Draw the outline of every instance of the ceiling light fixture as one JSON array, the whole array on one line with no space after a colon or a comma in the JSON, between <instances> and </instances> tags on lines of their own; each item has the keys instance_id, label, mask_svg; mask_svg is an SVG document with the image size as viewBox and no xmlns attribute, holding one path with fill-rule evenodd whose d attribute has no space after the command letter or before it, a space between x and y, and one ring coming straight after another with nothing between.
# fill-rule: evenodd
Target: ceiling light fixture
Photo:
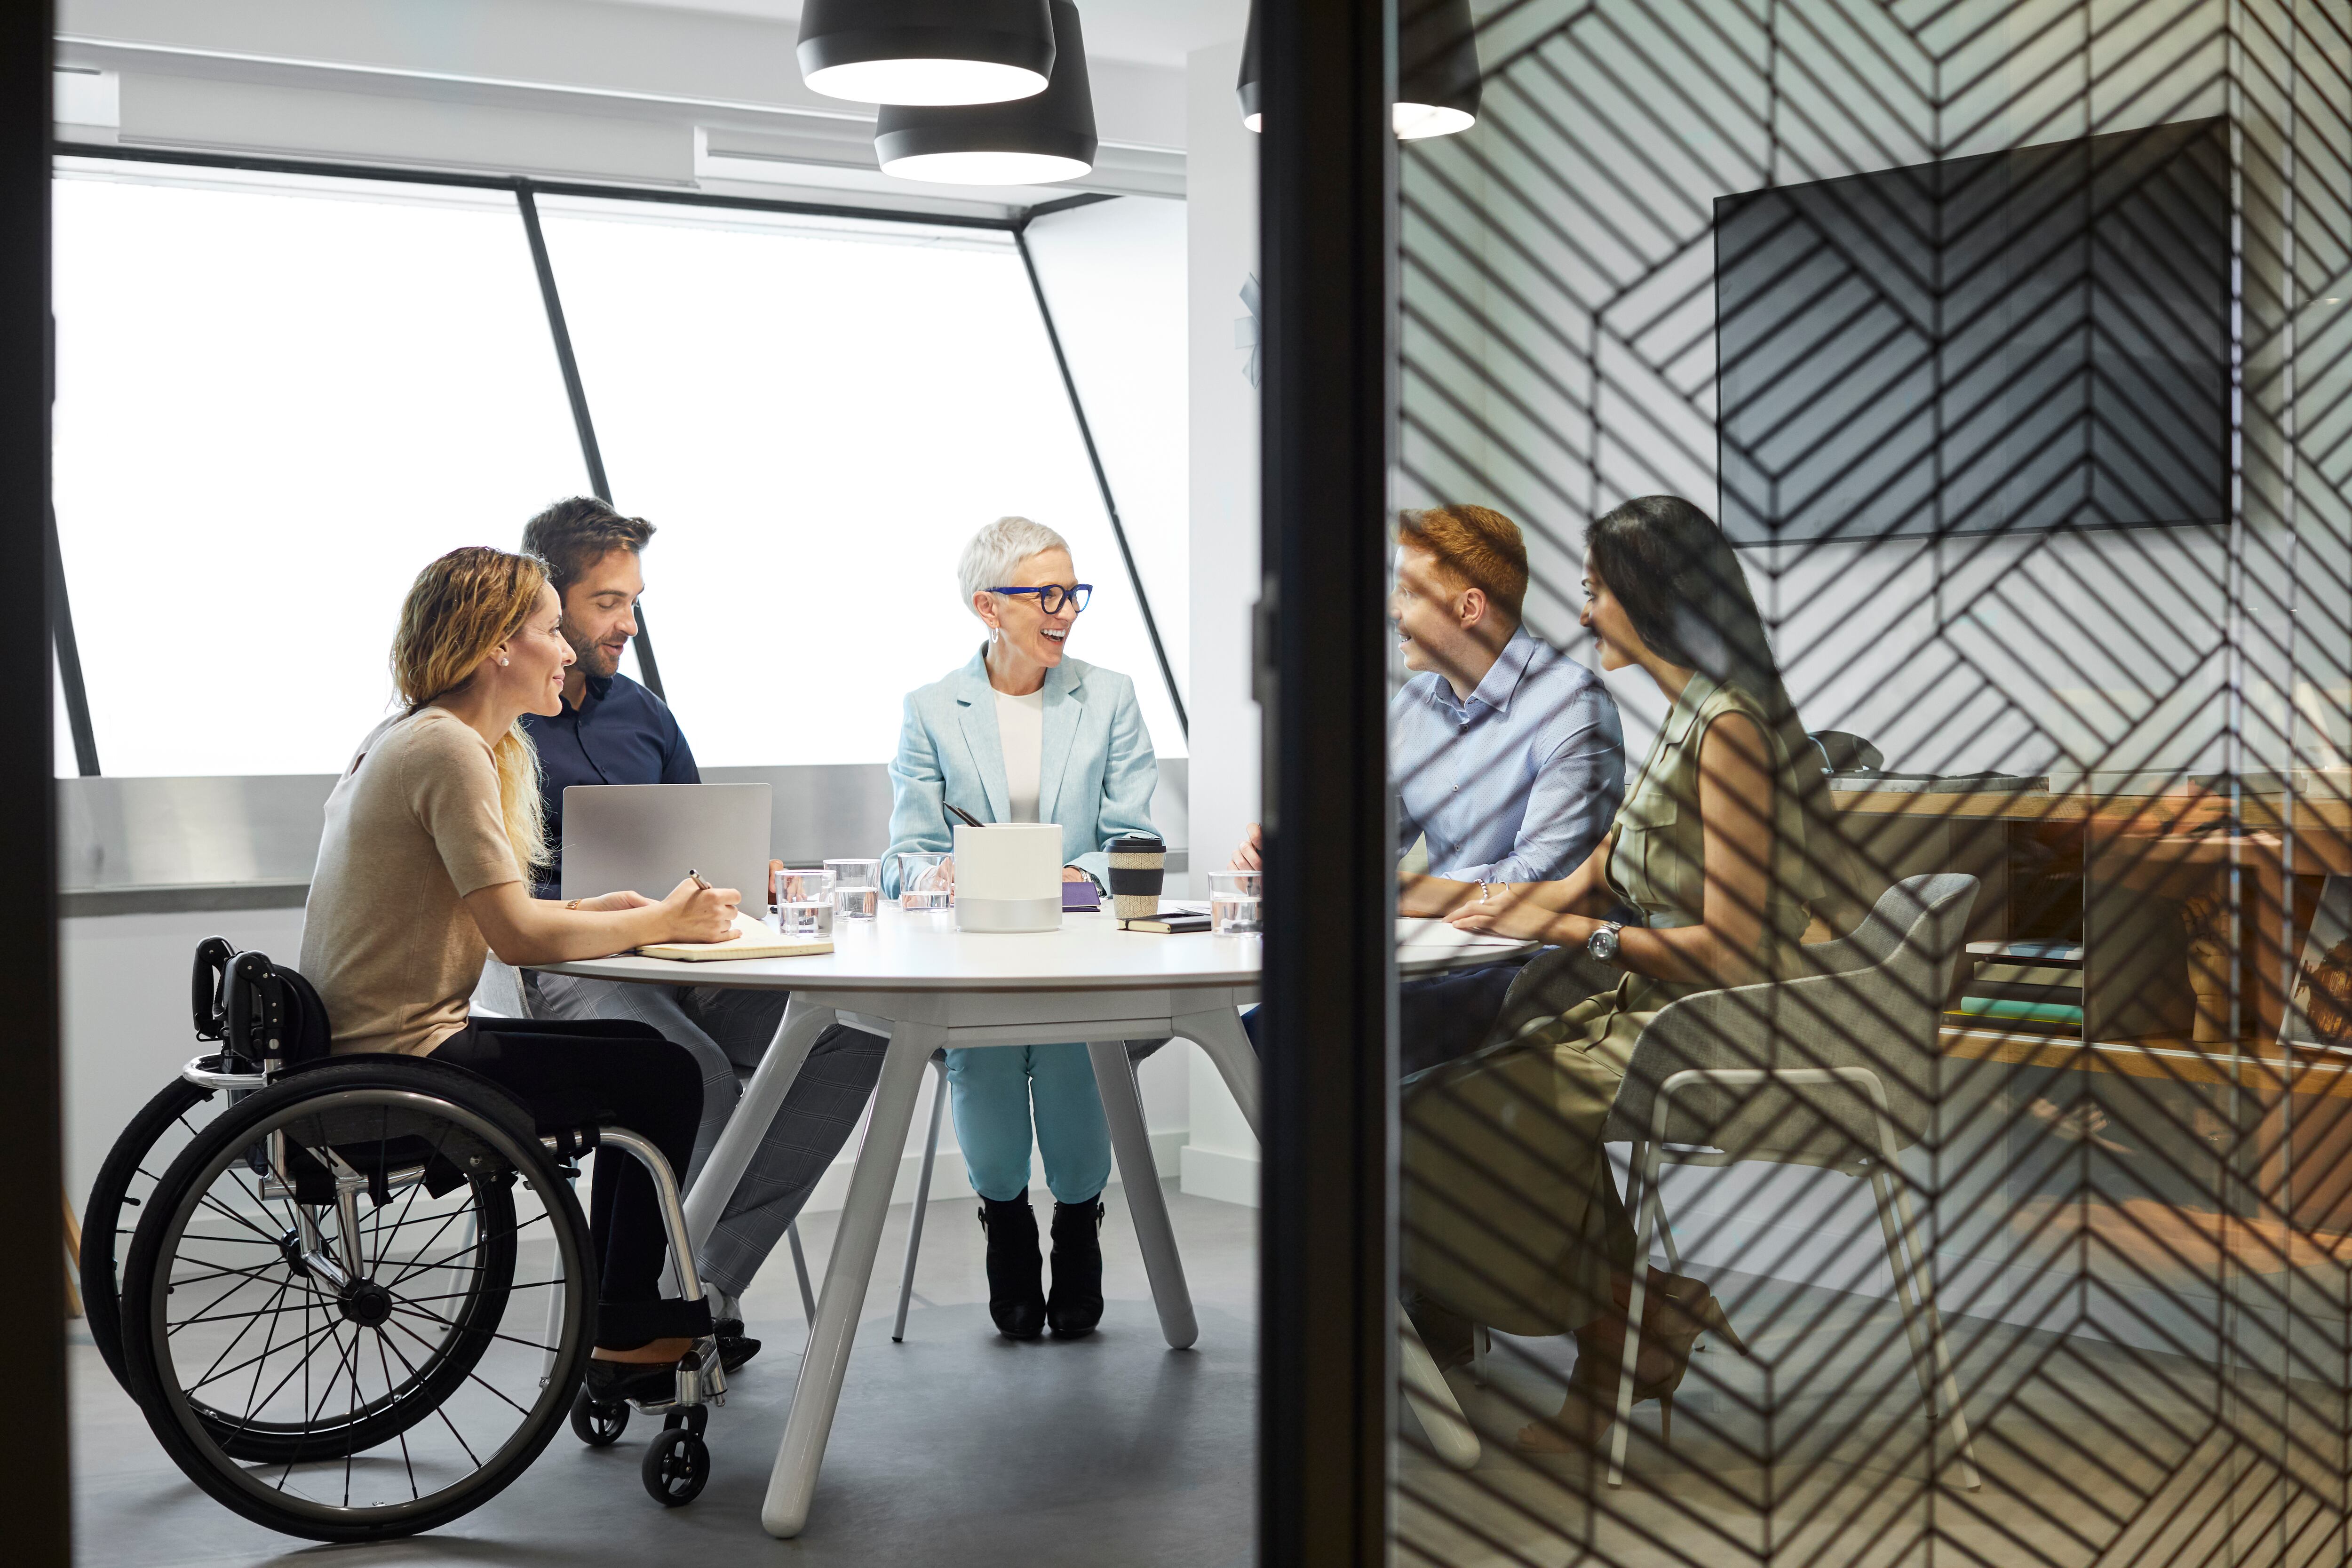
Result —
<instances>
[{"instance_id":1,"label":"ceiling light fixture","mask_svg":"<svg viewBox=\"0 0 2352 1568\"><path fill-rule=\"evenodd\" d=\"M1037 95L1009 102L947 107L883 106L877 122L874 146L882 171L896 177L947 184L1007 185L1046 184L1076 178L1090 171L1098 146L1079 15L1072 0L1051 0L1051 21L1057 49L1049 84Z\"/></svg>"},{"instance_id":2,"label":"ceiling light fixture","mask_svg":"<svg viewBox=\"0 0 2352 1568\"><path fill-rule=\"evenodd\" d=\"M1392 131L1400 140L1414 140L1465 132L1475 124L1481 100L1482 79L1475 46L1475 28L1468 0L1399 0L1399 89L1391 118ZM1252 5L1236 90L1245 129L1262 131L1262 46L1257 7Z\"/></svg>"},{"instance_id":3,"label":"ceiling light fixture","mask_svg":"<svg viewBox=\"0 0 2352 1568\"><path fill-rule=\"evenodd\" d=\"M1022 100L1045 91L1057 55L1047 0L804 0L796 54L805 84L815 92L861 102L913 105L965 105Z\"/></svg>"}]
</instances>

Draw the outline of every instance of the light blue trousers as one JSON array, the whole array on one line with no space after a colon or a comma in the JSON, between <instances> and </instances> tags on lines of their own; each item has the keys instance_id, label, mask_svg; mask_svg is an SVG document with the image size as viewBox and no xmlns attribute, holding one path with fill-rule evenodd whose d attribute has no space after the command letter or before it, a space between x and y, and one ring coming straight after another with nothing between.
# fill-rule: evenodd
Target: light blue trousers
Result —
<instances>
[{"instance_id":1,"label":"light blue trousers","mask_svg":"<svg viewBox=\"0 0 2352 1568\"><path fill-rule=\"evenodd\" d=\"M1068 1043L1044 1046L952 1048L945 1052L956 1131L972 1185L984 1198L1007 1202L1024 1194L1031 1182L1032 1105L1034 1144L1043 1157L1048 1187L1056 1200L1073 1205L1095 1197L1107 1184L1112 1163L1107 1127L1087 1045Z\"/></svg>"}]
</instances>

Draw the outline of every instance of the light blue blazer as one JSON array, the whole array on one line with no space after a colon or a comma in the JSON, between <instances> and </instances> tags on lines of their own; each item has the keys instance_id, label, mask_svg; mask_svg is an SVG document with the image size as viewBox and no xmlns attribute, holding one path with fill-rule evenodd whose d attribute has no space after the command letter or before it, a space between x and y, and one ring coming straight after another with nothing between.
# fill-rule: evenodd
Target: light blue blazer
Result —
<instances>
[{"instance_id":1,"label":"light blue blazer","mask_svg":"<svg viewBox=\"0 0 2352 1568\"><path fill-rule=\"evenodd\" d=\"M1106 840L1129 832L1157 836L1150 811L1158 776L1155 757L1129 678L1067 658L1047 673L1043 689L1039 820L1063 826L1063 860L1107 881ZM951 851L952 835L942 800L953 803L984 824L1009 821L1011 809L993 690L988 682L983 649L961 669L908 695L897 755L889 768L894 795L890 851ZM894 867L886 861L885 894L895 898L899 890Z\"/></svg>"}]
</instances>

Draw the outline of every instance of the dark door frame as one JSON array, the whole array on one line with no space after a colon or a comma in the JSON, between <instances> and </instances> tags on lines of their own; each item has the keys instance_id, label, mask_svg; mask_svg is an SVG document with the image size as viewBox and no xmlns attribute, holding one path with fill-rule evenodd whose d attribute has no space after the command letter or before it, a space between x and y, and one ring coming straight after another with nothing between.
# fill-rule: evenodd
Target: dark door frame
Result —
<instances>
[{"instance_id":1,"label":"dark door frame","mask_svg":"<svg viewBox=\"0 0 2352 1568\"><path fill-rule=\"evenodd\" d=\"M0 1025L0 1251L17 1287L0 1292L0 1342L17 1347L12 1399L19 1417L0 1426L0 1473L7 1476L9 1560L31 1568L64 1568L70 1559L63 1211L58 1201L64 1170L61 1129L50 584L54 569L48 510L53 338L49 300L52 5L45 0L0 7L0 540L14 540L19 568L6 579L14 605L0 616L0 661L16 676L0 688L0 731L9 737L0 771L0 817L12 826L0 843L0 994L8 997L5 1025Z\"/></svg>"},{"instance_id":2,"label":"dark door frame","mask_svg":"<svg viewBox=\"0 0 2352 1568\"><path fill-rule=\"evenodd\" d=\"M1265 354L1262 408L1265 588L1257 626L1265 736L1267 891L1261 1314L1260 1563L1285 1567L1385 1563L1389 1548L1389 1449L1394 1425L1394 874L1386 747L1388 489L1394 414L1394 143L1389 125L1394 82L1395 0L1257 0L1264 53L1260 221Z\"/></svg>"}]
</instances>

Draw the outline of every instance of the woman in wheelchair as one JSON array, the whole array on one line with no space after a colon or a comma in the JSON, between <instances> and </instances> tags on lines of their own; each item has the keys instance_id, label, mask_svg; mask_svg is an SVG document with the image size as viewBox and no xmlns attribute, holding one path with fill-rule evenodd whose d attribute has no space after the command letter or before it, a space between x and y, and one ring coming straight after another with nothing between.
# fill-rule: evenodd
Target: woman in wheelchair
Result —
<instances>
[{"instance_id":1,"label":"woman in wheelchair","mask_svg":"<svg viewBox=\"0 0 2352 1568\"><path fill-rule=\"evenodd\" d=\"M1836 883L1851 879L1821 823L1822 784L1795 761L1811 752L1782 682L1737 556L1716 524L1685 500L1654 496L1628 502L1593 522L1588 531L1583 615L1603 669L1641 668L1673 706L1612 828L1585 864L1559 882L1502 885L1453 916L1455 924L1582 950L1623 972L1614 988L1535 1020L1472 1057L1407 1080L1403 1119L1403 1247L1413 1316L1441 1363L1466 1358L1473 1321L1528 1336L1574 1332L1580 1353L1561 1413L1520 1433L1523 1448L1556 1452L1597 1442L1612 1422L1630 1310L1635 1239L1603 1152L1601 1137L1635 1042L1662 1008L1683 995L1795 973L1812 907L1824 902L1823 860ZM1648 1271L1635 1398L1672 1400L1696 1336L1705 1328L1738 1345L1704 1282ZM1622 924L1608 915L1630 906L1638 921Z\"/></svg>"},{"instance_id":2,"label":"woman in wheelchair","mask_svg":"<svg viewBox=\"0 0 2352 1568\"><path fill-rule=\"evenodd\" d=\"M687 879L658 903L627 891L562 903L532 897L527 869L545 859L536 755L520 717L557 712L572 650L559 631L560 602L537 559L479 546L454 551L425 567L408 592L390 660L403 711L370 734L331 794L299 964L317 988L331 1021L333 1054L402 1053L467 1068L507 1088L530 1112L542 1132L617 1121L656 1144L675 1173L686 1170L701 1110L701 1076L693 1057L642 1024L470 1020L467 1006L488 950L513 965L601 956L660 941L719 941L729 933L740 894ZM599 1153L590 1223L601 1271L597 1342L585 1377L590 1397L603 1404L659 1393L711 1321L706 1302L658 1299L667 1236L653 1179L635 1160L611 1150Z\"/></svg>"}]
</instances>

